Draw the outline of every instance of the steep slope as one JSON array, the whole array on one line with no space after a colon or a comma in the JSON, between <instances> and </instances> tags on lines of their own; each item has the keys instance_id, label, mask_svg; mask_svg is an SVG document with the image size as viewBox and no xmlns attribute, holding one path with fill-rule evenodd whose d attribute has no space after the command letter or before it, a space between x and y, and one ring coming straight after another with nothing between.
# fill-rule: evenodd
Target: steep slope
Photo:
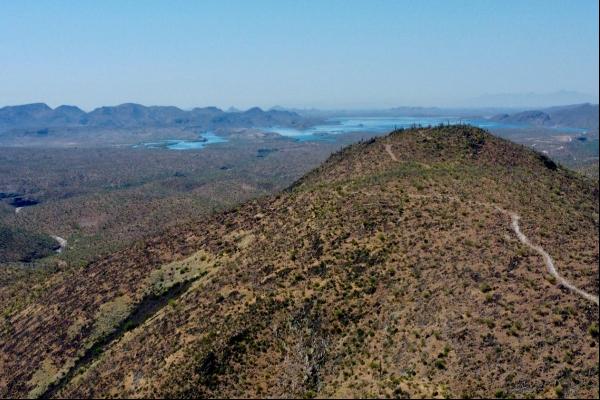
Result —
<instances>
[{"instance_id":1,"label":"steep slope","mask_svg":"<svg viewBox=\"0 0 600 400\"><path fill-rule=\"evenodd\" d=\"M34 259L47 256L55 252L59 247L56 241L51 237L43 234L32 232L17 228L12 227L0 222L0 263L16 260L23 261L30 261Z\"/></svg>"},{"instance_id":2,"label":"steep slope","mask_svg":"<svg viewBox=\"0 0 600 400\"><path fill-rule=\"evenodd\" d=\"M550 255L561 277L592 296L598 297L598 185L561 168L545 157L471 127L455 126L404 131L344 149L283 193L210 218L199 226L186 226L75 271L59 273L19 303L10 302L8 294L0 292L5 317L0 344L0 396L117 397L200 396L213 397L302 396L310 397L421 396L570 396L593 397L598 396L598 304L562 286L548 270L543 257L516 234L512 214L519 215L519 231Z\"/></svg>"},{"instance_id":3,"label":"steep slope","mask_svg":"<svg viewBox=\"0 0 600 400\"><path fill-rule=\"evenodd\" d=\"M569 106L556 107L545 110L550 115L552 120L556 125L594 129L598 130L599 126L599 105L586 103L587 104L581 104Z\"/></svg>"},{"instance_id":4,"label":"steep slope","mask_svg":"<svg viewBox=\"0 0 600 400\"><path fill-rule=\"evenodd\" d=\"M492 119L493 120L505 123L523 124L538 125L551 125L551 117L546 113L542 111L525 111L514 114L502 114L494 116Z\"/></svg>"}]
</instances>

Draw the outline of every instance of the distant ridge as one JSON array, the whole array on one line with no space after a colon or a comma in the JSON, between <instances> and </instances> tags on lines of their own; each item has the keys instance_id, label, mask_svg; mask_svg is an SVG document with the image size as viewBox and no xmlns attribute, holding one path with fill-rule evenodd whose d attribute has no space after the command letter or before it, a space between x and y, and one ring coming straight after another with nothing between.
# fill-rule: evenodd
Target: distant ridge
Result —
<instances>
[{"instance_id":1,"label":"distant ridge","mask_svg":"<svg viewBox=\"0 0 600 400\"><path fill-rule=\"evenodd\" d=\"M492 120L510 123L523 123L541 126L574 127L588 129L598 129L599 123L599 108L598 104L583 103L571 105L554 107L537 110L532 110L511 114L499 114L492 117Z\"/></svg>"},{"instance_id":2,"label":"distant ridge","mask_svg":"<svg viewBox=\"0 0 600 400\"><path fill-rule=\"evenodd\" d=\"M16 129L40 129L54 127L85 127L118 128L149 127L189 126L210 129L219 127L282 126L305 126L309 120L292 111L274 110L265 111L255 106L245 111L224 111L216 107L195 108L190 111L186 111L174 106L146 106L134 103L126 103L115 106L105 106L97 108L88 113L75 106L67 105L62 105L54 109L43 103L34 103L0 108L0 132Z\"/></svg>"},{"instance_id":3,"label":"distant ridge","mask_svg":"<svg viewBox=\"0 0 600 400\"><path fill-rule=\"evenodd\" d=\"M579 104L589 102L597 102L597 96L575 91L562 90L558 91L545 93L536 93L532 92L526 93L506 93L486 94L464 101L462 105L468 107L501 107L509 105L516 108L527 109L538 109L550 107L563 104Z\"/></svg>"}]
</instances>

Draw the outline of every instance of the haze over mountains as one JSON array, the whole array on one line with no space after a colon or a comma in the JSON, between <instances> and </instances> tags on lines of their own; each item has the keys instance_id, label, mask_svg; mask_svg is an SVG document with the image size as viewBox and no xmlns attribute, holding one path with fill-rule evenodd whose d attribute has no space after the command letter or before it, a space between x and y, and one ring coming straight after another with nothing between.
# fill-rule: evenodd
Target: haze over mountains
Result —
<instances>
[{"instance_id":1,"label":"haze over mountains","mask_svg":"<svg viewBox=\"0 0 600 400\"><path fill-rule=\"evenodd\" d=\"M288 109L281 107L274 107L266 111L256 107L241 111L232 107L226 111L213 107L196 108L186 111L174 106L148 106L132 103L127 103L116 106L105 106L86 112L75 106L62 105L53 109L42 103L0 107L0 132L16 129L68 128L104 128L109 129L151 127L194 127L204 129L248 127L266 127L281 126L303 128L315 123L320 119L332 116L443 116L485 117L493 115L491 119L495 121L543 126L555 126L598 129L598 105L586 103L538 109L518 110L507 108L472 108L404 107L376 110L348 110Z\"/></svg>"},{"instance_id":2,"label":"haze over mountains","mask_svg":"<svg viewBox=\"0 0 600 400\"><path fill-rule=\"evenodd\" d=\"M552 107L540 110L533 110L520 112L512 114L503 114L495 115L492 120L508 123L515 123L554 127L570 127L590 129L598 129L599 113L599 106L587 103L573 105Z\"/></svg>"},{"instance_id":3,"label":"haze over mountains","mask_svg":"<svg viewBox=\"0 0 600 400\"><path fill-rule=\"evenodd\" d=\"M505 93L485 94L462 102L464 107L476 107L480 106L491 107L500 107L510 105L515 108L536 109L552 107L559 104L578 104L590 102L598 103L598 95L592 95L574 91L564 90L560 90L549 93L536 93L532 92L526 93Z\"/></svg>"},{"instance_id":4,"label":"haze over mountains","mask_svg":"<svg viewBox=\"0 0 600 400\"><path fill-rule=\"evenodd\" d=\"M264 111L257 107L241 112L227 112L215 107L196 108L186 111L173 106L144 106L139 104L127 103L116 106L99 107L87 113L75 106L62 105L54 109L43 103L0 107L0 132L15 129L27 129L61 127L120 128L147 127L181 127L192 126L204 129L256 126L262 126L267 127L276 125L287 126L302 126L307 123L306 119L294 112L277 110Z\"/></svg>"}]
</instances>

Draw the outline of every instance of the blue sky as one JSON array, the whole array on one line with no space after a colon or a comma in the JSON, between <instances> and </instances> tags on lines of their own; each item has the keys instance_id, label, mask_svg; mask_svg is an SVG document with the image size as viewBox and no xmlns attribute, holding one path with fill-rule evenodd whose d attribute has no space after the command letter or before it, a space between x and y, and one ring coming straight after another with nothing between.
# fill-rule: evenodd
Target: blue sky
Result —
<instances>
[{"instance_id":1,"label":"blue sky","mask_svg":"<svg viewBox=\"0 0 600 400\"><path fill-rule=\"evenodd\" d=\"M185 107L213 105L245 107L281 105L295 107L386 107L400 105L460 105L484 94L511 93L547 93L565 90L589 94L594 101L598 99L598 4L597 0L553 1L482 1L376 1L303 1L299 0L255 1L44 1L4 0L0 2L0 106L42 101L54 106L65 103L78 105L86 109L131 101L146 104L169 104Z\"/></svg>"}]
</instances>

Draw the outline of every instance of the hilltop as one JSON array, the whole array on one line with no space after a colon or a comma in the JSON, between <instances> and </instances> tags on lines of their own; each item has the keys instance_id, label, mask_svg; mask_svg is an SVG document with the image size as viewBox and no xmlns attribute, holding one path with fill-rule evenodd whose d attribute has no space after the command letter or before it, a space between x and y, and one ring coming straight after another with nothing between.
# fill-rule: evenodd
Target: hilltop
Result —
<instances>
[{"instance_id":1,"label":"hilltop","mask_svg":"<svg viewBox=\"0 0 600 400\"><path fill-rule=\"evenodd\" d=\"M541 253L518 238L515 223L531 242L551 256L561 277L598 299L598 184L561 167L543 155L466 125L423 129L402 130L343 149L285 191L206 218L205 222L172 227L165 233L77 269L61 268L35 287L5 286L0 289L3 317L0 341L0 397L112 397L388 397L493 397L596 397L598 393L598 305L563 286L548 270Z\"/></svg>"}]
</instances>

